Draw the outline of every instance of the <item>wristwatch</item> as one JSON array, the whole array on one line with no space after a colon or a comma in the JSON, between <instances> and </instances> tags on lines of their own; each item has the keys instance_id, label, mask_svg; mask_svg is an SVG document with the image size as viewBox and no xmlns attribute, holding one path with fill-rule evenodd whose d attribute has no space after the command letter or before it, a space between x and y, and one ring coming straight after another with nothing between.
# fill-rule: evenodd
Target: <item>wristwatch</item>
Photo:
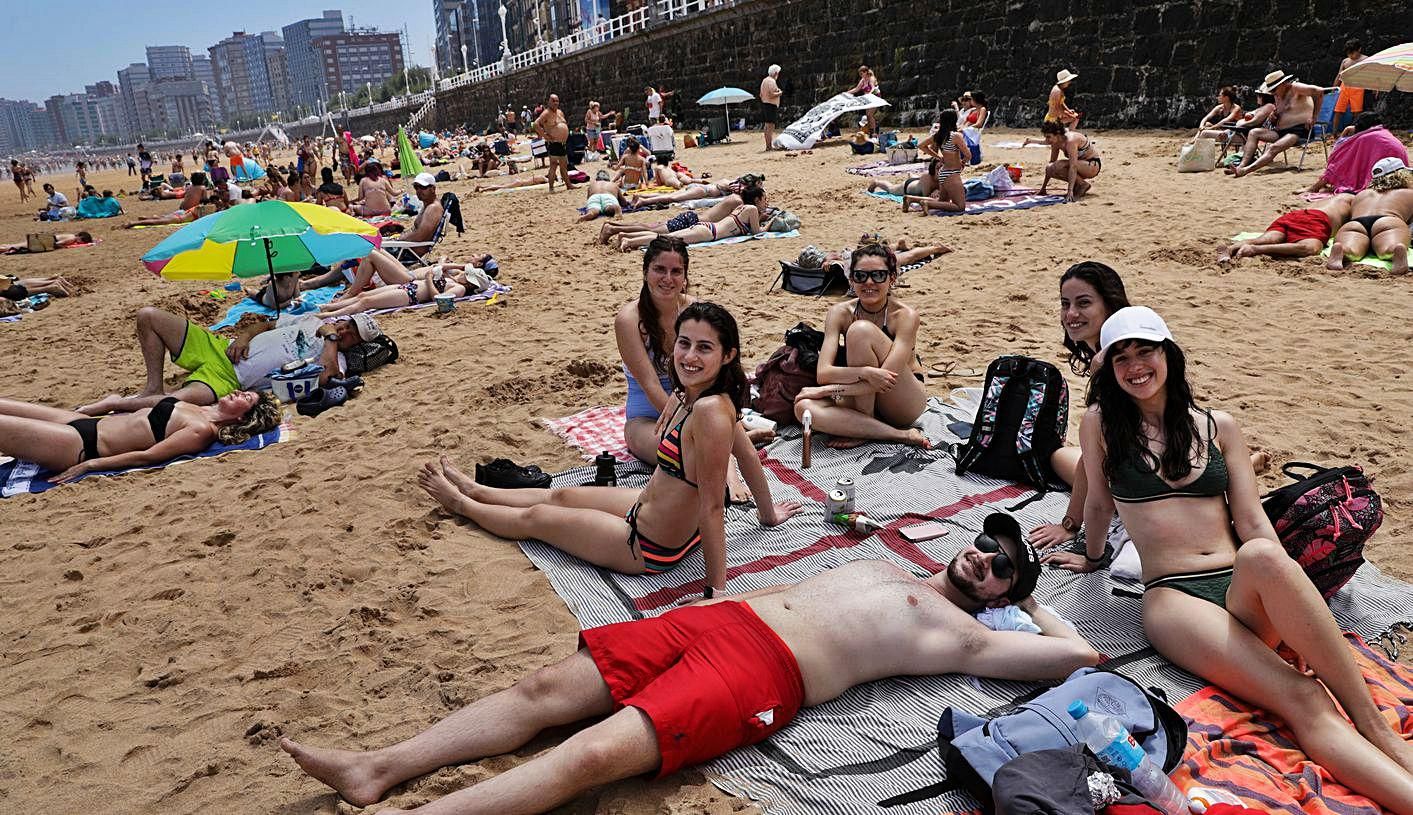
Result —
<instances>
[{"instance_id":1,"label":"wristwatch","mask_svg":"<svg viewBox=\"0 0 1413 815\"><path fill-rule=\"evenodd\" d=\"M1060 525L1065 531L1073 533L1078 531L1080 524L1072 519L1067 513L1061 520Z\"/></svg>"}]
</instances>

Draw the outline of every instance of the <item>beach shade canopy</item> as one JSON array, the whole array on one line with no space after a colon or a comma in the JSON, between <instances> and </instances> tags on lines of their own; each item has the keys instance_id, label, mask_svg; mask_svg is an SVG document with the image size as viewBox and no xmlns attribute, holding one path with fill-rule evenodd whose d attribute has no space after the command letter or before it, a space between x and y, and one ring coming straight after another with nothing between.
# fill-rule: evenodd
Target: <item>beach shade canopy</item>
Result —
<instances>
[{"instance_id":1,"label":"beach shade canopy","mask_svg":"<svg viewBox=\"0 0 1413 815\"><path fill-rule=\"evenodd\" d=\"M274 200L240 205L204 217L181 228L144 254L140 260L149 271L172 280L222 280L234 276L244 278L305 271L318 264L329 268L345 260L365 257L382 242L375 226L330 208L317 205Z\"/></svg>"},{"instance_id":2,"label":"beach shade canopy","mask_svg":"<svg viewBox=\"0 0 1413 815\"><path fill-rule=\"evenodd\" d=\"M1382 92L1397 90L1413 93L1413 43L1404 43L1378 52L1347 68L1339 74L1339 79L1347 85Z\"/></svg>"},{"instance_id":3,"label":"beach shade canopy","mask_svg":"<svg viewBox=\"0 0 1413 815\"><path fill-rule=\"evenodd\" d=\"M411 142L403 127L399 126L397 137L397 148L401 178L410 179L423 172L423 167Z\"/></svg>"},{"instance_id":4,"label":"beach shade canopy","mask_svg":"<svg viewBox=\"0 0 1413 815\"><path fill-rule=\"evenodd\" d=\"M733 87L721 87L706 94L697 100L700 105L723 105L727 125L728 141L730 128L729 104L750 101L756 98L753 94L741 89Z\"/></svg>"}]
</instances>

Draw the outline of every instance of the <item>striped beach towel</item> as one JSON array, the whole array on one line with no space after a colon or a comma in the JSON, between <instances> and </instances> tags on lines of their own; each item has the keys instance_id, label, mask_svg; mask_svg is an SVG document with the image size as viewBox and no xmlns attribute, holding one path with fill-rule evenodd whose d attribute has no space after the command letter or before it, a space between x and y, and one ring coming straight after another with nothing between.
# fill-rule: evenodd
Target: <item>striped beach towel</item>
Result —
<instances>
[{"instance_id":1,"label":"striped beach towel","mask_svg":"<svg viewBox=\"0 0 1413 815\"><path fill-rule=\"evenodd\" d=\"M816 440L810 470L799 470L801 439L797 428L780 428L781 436L761 453L775 500L802 500L807 508L782 526L761 528L750 506L727 508L728 589L739 593L797 581L852 560L881 558L922 577L940 570L979 531L984 517L1034 495L1028 488L978 476L959 477L946 454L878 443L847 451L829 450ZM936 745L938 715L948 704L981 713L1004 706L1035 686L1024 683L948 675L887 679L854 688L832 702L804 710L789 726L759 745L738 749L702 767L708 778L724 791L760 802L767 813L845 815L874 812L919 815L972 811L977 803L962 791L927 793L945 777ZM1174 702L1198 691L1206 684L1155 655L1143 634L1140 592L1104 572L1081 575L1047 569L1038 583L1036 598L1054 607L1119 668L1142 685L1162 688ZM705 579L703 561L687 562L665 574L630 576L599 569L538 541L523 541L521 546L585 628L656 615L670 609L678 599L700 593ZM1368 563L1330 603L1340 624L1373 642L1396 624L1413 619L1413 587L1383 576ZM855 479L859 509L889 525L882 533L865 536L828 523L822 502L838 478ZM963 440L947 429L949 423L970 422L975 411L932 400L920 423L935 447ZM1061 517L1068 495L1051 492L1014 512L1024 530ZM924 543L908 543L896 530L917 521L916 512L926 513L956 527L953 533ZM642 464L620 466L619 484L641 487L651 472ZM555 477L556 487L592 483L594 468L584 466ZM919 799L881 810L878 801L921 791Z\"/></svg>"},{"instance_id":2,"label":"striped beach towel","mask_svg":"<svg viewBox=\"0 0 1413 815\"><path fill-rule=\"evenodd\" d=\"M1333 780L1327 771L1294 746L1294 736L1283 722L1210 685L1175 706L1190 724L1184 759L1171 777L1183 788L1200 786L1223 790L1238 796L1246 807L1292 815L1381 815L1383 810L1375 803ZM1388 660L1356 636L1349 634L1349 644L1377 707L1407 740L1413 736L1413 672Z\"/></svg>"}]
</instances>

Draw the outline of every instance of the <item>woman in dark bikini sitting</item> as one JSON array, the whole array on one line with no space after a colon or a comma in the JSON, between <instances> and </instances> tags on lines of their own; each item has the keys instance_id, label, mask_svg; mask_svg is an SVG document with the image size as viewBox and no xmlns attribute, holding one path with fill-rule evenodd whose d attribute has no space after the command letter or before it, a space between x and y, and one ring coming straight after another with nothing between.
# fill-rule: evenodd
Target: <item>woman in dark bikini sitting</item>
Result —
<instances>
[{"instance_id":1,"label":"woman in dark bikini sitting","mask_svg":"<svg viewBox=\"0 0 1413 815\"><path fill-rule=\"evenodd\" d=\"M851 256L850 278L856 297L831 306L825 319L823 348L837 350L835 354L820 353L816 376L820 386L801 389L795 403L795 415L802 420L806 410L811 414L813 428L837 437L830 446L850 447L871 439L929 448L930 444L919 428L912 427L925 409L927 396L916 363L915 349L920 320L916 310L890 295L897 281L897 257L882 239L874 235L874 240L860 245Z\"/></svg>"},{"instance_id":2,"label":"woman in dark bikini sitting","mask_svg":"<svg viewBox=\"0 0 1413 815\"><path fill-rule=\"evenodd\" d=\"M667 234L680 238L687 244L704 243L732 237L757 235L767 229L769 220L761 216L769 203L764 189L760 187L750 187L740 192L743 204L718 221L702 221L695 225L674 231ZM621 233L617 238L620 250L625 252L646 246L658 235L654 232Z\"/></svg>"},{"instance_id":3,"label":"woman in dark bikini sitting","mask_svg":"<svg viewBox=\"0 0 1413 815\"><path fill-rule=\"evenodd\" d=\"M1099 261L1084 261L1073 265L1060 277L1059 315L1063 333L1062 342L1067 351L1070 371L1077 376L1089 378L1093 360L1098 348L1101 328L1110 315L1130 305L1121 278L1114 269ZM1052 472L1071 487L1071 496L1065 513L1059 523L1045 524L1030 532L1031 543L1042 551L1072 540L1082 525L1088 488L1080 447L1066 444L1053 453L1050 460ZM1259 474L1270 467L1270 453L1259 451L1251 455L1253 470ZM1085 401L1092 405L1092 391Z\"/></svg>"},{"instance_id":4,"label":"woman in dark bikini sitting","mask_svg":"<svg viewBox=\"0 0 1413 815\"><path fill-rule=\"evenodd\" d=\"M1077 131L1069 131L1062 123L1048 120L1042 124L1041 129L1045 143L1051 147L1051 153L1039 194L1045 194L1051 179L1063 180L1067 184L1066 201L1072 201L1086 194L1091 188L1090 180L1100 173L1102 162L1099 152L1087 136ZM1062 152L1065 158L1059 158Z\"/></svg>"},{"instance_id":5,"label":"woman in dark bikini sitting","mask_svg":"<svg viewBox=\"0 0 1413 815\"><path fill-rule=\"evenodd\" d=\"M1145 308L1133 306L1113 314L1103 326L1092 386L1097 402L1087 410L1080 432L1089 487L1084 520L1089 529L1107 529L1116 507L1141 556L1145 586L1143 617L1145 633L1158 652L1177 665L1279 717L1294 734L1296 743L1336 780L1394 812L1413 814L1413 749L1378 711L1330 610L1310 580L1280 544L1262 506L1242 432L1230 415L1196 408L1185 374L1185 358L1160 316ZM1051 552L1042 559L1072 572L1093 572L1107 560L1103 536L1090 535L1085 553ZM1274 650L1281 641L1296 655L1294 668Z\"/></svg>"},{"instance_id":6,"label":"woman in dark bikini sitting","mask_svg":"<svg viewBox=\"0 0 1413 815\"><path fill-rule=\"evenodd\" d=\"M67 481L96 470L113 470L154 464L203 451L213 443L236 444L278 426L281 415L279 403L272 395L239 390L204 408L168 397L155 406L128 413L93 418L80 413L8 399L0 399L0 452L35 463L57 475L48 479L54 482Z\"/></svg>"},{"instance_id":7,"label":"woman in dark bikini sitting","mask_svg":"<svg viewBox=\"0 0 1413 815\"><path fill-rule=\"evenodd\" d=\"M922 143L920 150L932 158L928 170L935 174L936 183L934 191L926 197L904 194L902 207L906 213L914 203L920 205L924 216L934 209L949 212L961 212L965 210L966 196L961 172L972 157L962 133L956 129L958 116L956 110L948 109L941 112L939 119L939 128L933 136Z\"/></svg>"},{"instance_id":8,"label":"woman in dark bikini sitting","mask_svg":"<svg viewBox=\"0 0 1413 815\"><path fill-rule=\"evenodd\" d=\"M497 489L475 483L445 458L424 465L418 483L448 511L465 516L495 535L513 540L535 538L598 566L626 574L660 573L679 565L701 548L706 564L706 586L715 593L726 589L726 550L724 512L726 473L733 451L753 456L753 448L737 420L749 392L739 358L739 336L735 320L722 306L698 301L683 308L676 321L670 376L673 392L662 412L654 472L643 490L615 487L573 487L554 489ZM758 500L757 515L762 525L775 526L801 510L797 502L771 503L763 474L747 471L746 478Z\"/></svg>"}]
</instances>

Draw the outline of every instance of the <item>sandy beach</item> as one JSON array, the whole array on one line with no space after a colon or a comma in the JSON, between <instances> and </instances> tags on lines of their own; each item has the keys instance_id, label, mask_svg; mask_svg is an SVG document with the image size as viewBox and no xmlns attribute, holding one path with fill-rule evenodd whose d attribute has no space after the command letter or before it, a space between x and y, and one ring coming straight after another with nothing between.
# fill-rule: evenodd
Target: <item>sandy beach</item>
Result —
<instances>
[{"instance_id":1,"label":"sandy beach","mask_svg":"<svg viewBox=\"0 0 1413 815\"><path fill-rule=\"evenodd\" d=\"M534 421L624 401L625 388L612 335L613 312L639 291L641 257L594 245L598 224L575 225L582 192L470 194L475 180L441 186L461 194L467 232L442 243L453 259L491 251L513 293L497 305L465 304L449 316L418 309L380 319L403 353L400 362L372 373L360 397L315 419L293 416L294 439L270 448L0 500L0 728L12 738L0 758L0 800L15 811L139 813L221 811L300 813L352 812L277 749L280 734L318 745L372 748L398 739L574 650L576 620L516 546L443 514L412 480L420 463L444 452L466 467L500 456L559 472L584 460ZM1319 174L1324 161L1314 149L1303 172L1272 171L1237 180L1215 173L1178 175L1174 164L1184 133L1099 131L1105 167L1090 196L1075 204L966 217L921 217L862 194L868 180L843 171L865 160L837 141L796 157L762 153L759 132L738 135L736 144L681 152L681 161L719 177L764 172L771 202L801 216L801 236L693 251L692 293L727 306L740 322L748 367L763 361L798 320L822 324L826 302L767 289L780 267L809 243L828 249L854 244L865 230L957 250L907 276L902 296L923 314L919 350L926 363L954 363L954 374L927 378L929 394L980 384L987 363L1005 352L1063 363L1057 280L1076 260L1101 259L1121 272L1131 301L1162 313L1187 354L1199 402L1233 413L1252 446L1270 451L1277 466L1260 480L1264 490L1283 484L1282 463L1359 464L1374 476L1388 516L1367 550L1371 560L1396 577L1413 579L1408 495L1413 494L1413 396L1408 349L1413 342L1413 279L1326 271L1320 260L1215 262L1219 239L1263 228ZM26 277L60 273L82 285L82 295L0 327L7 397L69 407L143 383L132 315L142 306L159 305L210 325L229 304L203 293L221 284L161 281L137 262L169 229L119 230L122 218L83 224L103 242L95 247L0 259L0 272ZM698 771L612 784L561 811L623 815L753 812L754 806L716 791ZM435 773L395 789L388 806L411 807L513 766L564 738L546 733L517 753ZM984 169L1004 161L1024 166L1023 183L1038 184L1048 150L994 148L1032 133L987 130ZM21 241L41 226L8 183L0 192L0 242ZM89 174L98 188L137 188L124 170ZM129 198L123 203L132 217L170 211L171 204ZM1076 438L1084 381L1071 377L1071 439ZM55 182L72 196L72 174Z\"/></svg>"}]
</instances>

